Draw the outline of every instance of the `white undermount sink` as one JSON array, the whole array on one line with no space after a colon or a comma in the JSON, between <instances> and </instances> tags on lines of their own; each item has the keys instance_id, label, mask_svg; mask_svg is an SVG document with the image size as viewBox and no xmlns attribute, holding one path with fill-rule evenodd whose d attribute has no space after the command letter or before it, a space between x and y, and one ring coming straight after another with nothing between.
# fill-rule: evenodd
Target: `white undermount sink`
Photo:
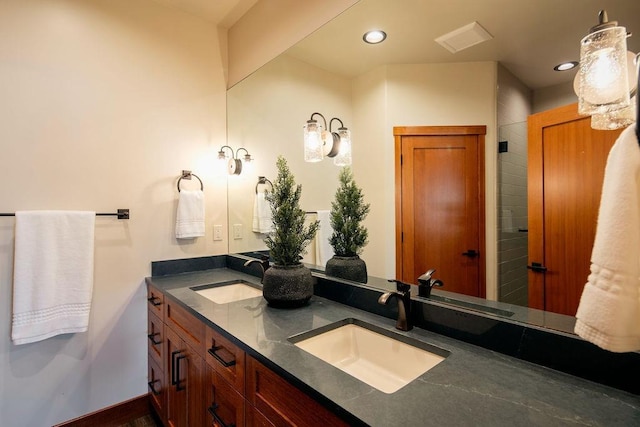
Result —
<instances>
[{"instance_id":1,"label":"white undermount sink","mask_svg":"<svg viewBox=\"0 0 640 427\"><path fill-rule=\"evenodd\" d=\"M355 319L347 319L289 338L295 345L348 374L385 393L393 393L434 367L441 362L449 355L448 351L377 327Z\"/></svg>"},{"instance_id":2,"label":"white undermount sink","mask_svg":"<svg viewBox=\"0 0 640 427\"><path fill-rule=\"evenodd\" d=\"M218 304L224 304L228 303L252 298L262 296L262 290L253 285L243 281L234 281L193 287L191 289L200 295Z\"/></svg>"}]
</instances>

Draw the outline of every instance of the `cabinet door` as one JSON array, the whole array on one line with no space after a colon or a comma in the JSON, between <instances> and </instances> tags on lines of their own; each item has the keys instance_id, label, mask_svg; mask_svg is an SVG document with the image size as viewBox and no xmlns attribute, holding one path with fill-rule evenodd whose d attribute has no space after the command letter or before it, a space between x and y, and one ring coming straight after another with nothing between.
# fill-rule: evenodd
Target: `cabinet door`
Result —
<instances>
[{"instance_id":1,"label":"cabinet door","mask_svg":"<svg viewBox=\"0 0 640 427\"><path fill-rule=\"evenodd\" d=\"M165 331L166 342L165 361L167 376L167 396L166 413L168 426L177 427L187 426L187 373L186 369L187 350L186 346L182 340L174 331L167 327Z\"/></svg>"},{"instance_id":2,"label":"cabinet door","mask_svg":"<svg viewBox=\"0 0 640 427\"><path fill-rule=\"evenodd\" d=\"M244 397L237 392L220 374L215 371L212 367L208 366L207 371L207 375L208 381L206 385L209 419L214 426L218 427L241 426L245 425L244 417L245 407Z\"/></svg>"},{"instance_id":3,"label":"cabinet door","mask_svg":"<svg viewBox=\"0 0 640 427\"><path fill-rule=\"evenodd\" d=\"M206 336L207 351L206 356L207 363L222 377L241 394L244 395L245 385L245 355L244 351L210 327L207 327Z\"/></svg>"}]
</instances>

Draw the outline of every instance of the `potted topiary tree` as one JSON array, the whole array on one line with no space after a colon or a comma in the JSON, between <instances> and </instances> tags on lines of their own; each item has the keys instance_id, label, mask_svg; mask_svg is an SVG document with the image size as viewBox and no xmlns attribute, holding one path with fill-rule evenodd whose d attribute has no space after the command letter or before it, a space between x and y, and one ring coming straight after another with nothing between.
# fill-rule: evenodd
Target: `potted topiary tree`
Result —
<instances>
[{"instance_id":1,"label":"potted topiary tree","mask_svg":"<svg viewBox=\"0 0 640 427\"><path fill-rule=\"evenodd\" d=\"M306 213L299 206L302 187L296 184L284 158L279 156L276 163L278 171L277 177L273 184L272 191L266 192L265 197L269 203L272 215L273 229L264 240L270 252L274 265L266 270L263 277L263 295L270 305L276 307L297 307L306 304L313 294L313 282L311 272L301 262L306 247L314 237L319 227L319 221L314 221L305 228Z\"/></svg>"},{"instance_id":2,"label":"potted topiary tree","mask_svg":"<svg viewBox=\"0 0 640 427\"><path fill-rule=\"evenodd\" d=\"M363 283L367 283L367 273L366 264L359 256L367 242L368 231L361 223L369 213L370 205L364 203L364 197L360 188L356 185L350 168L346 167L341 170L339 177L340 185L335 195L335 199L332 203L332 209L330 213L330 220L333 231L329 241L334 250L334 255L326 264L325 273L330 276L338 277Z\"/></svg>"}]
</instances>

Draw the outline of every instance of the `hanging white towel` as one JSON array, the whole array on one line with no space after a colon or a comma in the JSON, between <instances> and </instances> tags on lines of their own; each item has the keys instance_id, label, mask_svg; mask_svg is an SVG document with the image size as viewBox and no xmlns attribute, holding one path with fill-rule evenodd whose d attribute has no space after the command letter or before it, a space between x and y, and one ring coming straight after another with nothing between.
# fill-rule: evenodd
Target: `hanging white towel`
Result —
<instances>
[{"instance_id":1,"label":"hanging white towel","mask_svg":"<svg viewBox=\"0 0 640 427\"><path fill-rule=\"evenodd\" d=\"M201 190L182 190L179 195L176 219L176 238L180 239L200 237L205 236L205 217L204 194Z\"/></svg>"},{"instance_id":2,"label":"hanging white towel","mask_svg":"<svg viewBox=\"0 0 640 427\"><path fill-rule=\"evenodd\" d=\"M95 212L45 211L16 211L13 304L11 337L14 344L24 344L39 341L59 334L85 332L88 327L93 285L94 239Z\"/></svg>"},{"instance_id":3,"label":"hanging white towel","mask_svg":"<svg viewBox=\"0 0 640 427\"><path fill-rule=\"evenodd\" d=\"M615 352L627 352L640 350L640 148L633 124L622 133L610 151L606 166L594 245L591 258L591 273L584 288L576 316L575 332L583 338L607 350Z\"/></svg>"},{"instance_id":4,"label":"hanging white towel","mask_svg":"<svg viewBox=\"0 0 640 427\"><path fill-rule=\"evenodd\" d=\"M320 222L320 226L315 238L316 246L316 265L324 266L328 260L334 256L334 251L332 246L330 245L329 240L333 232L330 220L330 211L326 210L319 210L317 213L317 218Z\"/></svg>"},{"instance_id":5,"label":"hanging white towel","mask_svg":"<svg viewBox=\"0 0 640 427\"><path fill-rule=\"evenodd\" d=\"M269 233L273 230L273 224L270 205L268 201L266 200L264 192L258 192L254 198L253 217L252 230L256 233L260 233L264 234Z\"/></svg>"}]
</instances>

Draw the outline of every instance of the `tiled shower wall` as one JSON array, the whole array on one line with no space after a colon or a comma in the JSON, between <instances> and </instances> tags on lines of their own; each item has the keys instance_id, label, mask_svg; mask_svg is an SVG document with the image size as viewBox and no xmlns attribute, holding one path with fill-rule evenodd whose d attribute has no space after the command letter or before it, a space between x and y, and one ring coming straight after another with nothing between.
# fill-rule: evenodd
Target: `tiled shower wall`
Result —
<instances>
[{"instance_id":1,"label":"tiled shower wall","mask_svg":"<svg viewBox=\"0 0 640 427\"><path fill-rule=\"evenodd\" d=\"M497 170L498 206L498 301L525 306L528 302L527 271L527 248L528 244L527 231L528 227L527 204L527 118L531 113L532 94L528 88L503 67L498 67L498 133L499 141L507 141L509 151L498 154Z\"/></svg>"},{"instance_id":2,"label":"tiled shower wall","mask_svg":"<svg viewBox=\"0 0 640 427\"><path fill-rule=\"evenodd\" d=\"M498 166L499 212L498 234L499 284L498 291L499 301L526 306L528 301L527 274L527 248L528 244L527 231L528 226L527 215L527 122L521 122L499 127L499 136L501 141L508 141L508 152L499 154Z\"/></svg>"}]
</instances>

